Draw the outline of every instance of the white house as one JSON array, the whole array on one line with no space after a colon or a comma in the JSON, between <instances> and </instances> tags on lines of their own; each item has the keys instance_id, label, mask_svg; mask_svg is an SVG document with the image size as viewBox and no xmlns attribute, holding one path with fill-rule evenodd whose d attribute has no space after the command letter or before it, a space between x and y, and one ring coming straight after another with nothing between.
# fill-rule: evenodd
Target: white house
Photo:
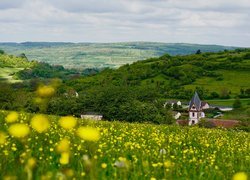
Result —
<instances>
[{"instance_id":1,"label":"white house","mask_svg":"<svg viewBox=\"0 0 250 180\"><path fill-rule=\"evenodd\" d=\"M181 115L181 113L179 112L175 114L174 117L175 119L179 119Z\"/></svg>"},{"instance_id":2,"label":"white house","mask_svg":"<svg viewBox=\"0 0 250 180\"><path fill-rule=\"evenodd\" d=\"M171 101L166 101L164 105L164 109L167 105L171 105L171 107L173 107L175 103L177 106L181 106L182 105L181 101L177 100L179 101L173 100L169 100Z\"/></svg>"},{"instance_id":3,"label":"white house","mask_svg":"<svg viewBox=\"0 0 250 180\"><path fill-rule=\"evenodd\" d=\"M189 115L189 125L193 125L198 123L200 119L205 117L205 113L203 111L204 109L208 109L209 108L209 104L206 102L202 102L199 97L197 92L196 91L190 102L189 103L189 109L188 107Z\"/></svg>"},{"instance_id":4,"label":"white house","mask_svg":"<svg viewBox=\"0 0 250 180\"><path fill-rule=\"evenodd\" d=\"M200 105L202 105L202 109L209 109L210 107L210 106L207 102L203 101L202 100L202 104Z\"/></svg>"},{"instance_id":5,"label":"white house","mask_svg":"<svg viewBox=\"0 0 250 180\"><path fill-rule=\"evenodd\" d=\"M103 115L102 115L95 113L85 113L87 114L83 114L81 115L81 119L83 119L94 120L99 121L103 119Z\"/></svg>"}]
</instances>

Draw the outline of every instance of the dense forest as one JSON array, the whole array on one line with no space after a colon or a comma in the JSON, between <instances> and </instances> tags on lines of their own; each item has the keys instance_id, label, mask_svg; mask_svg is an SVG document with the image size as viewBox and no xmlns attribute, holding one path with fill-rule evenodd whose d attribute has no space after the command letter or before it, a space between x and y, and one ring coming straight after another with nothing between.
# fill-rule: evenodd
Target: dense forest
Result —
<instances>
[{"instance_id":1,"label":"dense forest","mask_svg":"<svg viewBox=\"0 0 250 180\"><path fill-rule=\"evenodd\" d=\"M105 119L110 120L121 120L131 122L135 121L144 122L164 123L171 124L173 121L170 109L163 107L164 102L168 99L181 99L187 102L192 96L195 89L202 99L223 99L240 97L241 98L250 98L250 83L248 79L250 70L250 49L237 49L232 51L227 50L215 53L201 52L198 50L196 54L180 56L171 56L166 54L158 58L153 58L125 65L117 69L105 69L99 73L95 71L87 76L80 72L65 69L60 66L52 66L47 64L32 62L35 64L16 73L17 77L25 81L13 84L9 84L4 82L0 83L0 109L15 110L23 110L31 112L41 112L50 114L65 115L72 114L78 116L83 113L90 112L97 112L103 114ZM40 84L50 85L57 82L55 95L46 100L46 107L41 108L37 103L35 90ZM3 54L2 56L14 57ZM60 79L53 80L56 77ZM20 58L25 60L25 57Z\"/></svg>"}]
</instances>

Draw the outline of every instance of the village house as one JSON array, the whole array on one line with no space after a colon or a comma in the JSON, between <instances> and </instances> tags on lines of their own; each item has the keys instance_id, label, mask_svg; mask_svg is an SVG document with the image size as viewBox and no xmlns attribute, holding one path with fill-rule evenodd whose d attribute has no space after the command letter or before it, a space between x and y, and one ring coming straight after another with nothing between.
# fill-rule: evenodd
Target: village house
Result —
<instances>
[{"instance_id":1,"label":"village house","mask_svg":"<svg viewBox=\"0 0 250 180\"><path fill-rule=\"evenodd\" d=\"M189 123L187 124L192 125L197 124L200 120L200 119L205 117L205 113L202 111L205 109L209 109L209 104L206 102L202 102L199 97L197 92L196 91L190 102L189 103L188 112L189 110Z\"/></svg>"},{"instance_id":2,"label":"village house","mask_svg":"<svg viewBox=\"0 0 250 180\"><path fill-rule=\"evenodd\" d=\"M168 105L170 105L173 109L174 104L178 105L176 106L181 106L182 105L181 101L173 100L169 100L165 102L164 107L164 108Z\"/></svg>"},{"instance_id":3,"label":"village house","mask_svg":"<svg viewBox=\"0 0 250 180\"><path fill-rule=\"evenodd\" d=\"M101 115L97 113L91 112L89 112L81 115L81 119L94 120L99 121L103 119L103 115Z\"/></svg>"}]
</instances>

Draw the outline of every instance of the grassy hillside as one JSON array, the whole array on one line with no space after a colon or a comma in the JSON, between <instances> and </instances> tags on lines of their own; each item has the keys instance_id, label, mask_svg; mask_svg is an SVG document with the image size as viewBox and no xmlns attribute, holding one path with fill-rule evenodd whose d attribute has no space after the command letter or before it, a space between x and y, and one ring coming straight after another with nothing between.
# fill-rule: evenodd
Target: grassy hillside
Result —
<instances>
[{"instance_id":1,"label":"grassy hillside","mask_svg":"<svg viewBox=\"0 0 250 180\"><path fill-rule=\"evenodd\" d=\"M78 113L92 111L102 113L108 120L116 119L130 121L138 120L136 117L140 116L139 120L143 121L164 122L163 118L167 116L161 113L162 104L168 99L182 99L188 102L193 95L195 89L198 93L202 100L234 99L235 97L245 98L243 106L248 106L250 95L250 84L248 79L250 70L250 49L239 49L232 51L226 51L215 53L205 53L181 56L173 56L165 55L159 58L153 58L143 61L136 62L130 65L123 66L116 70L107 69L96 75L67 81L65 85L75 90L79 93L80 99L69 103L75 104L75 108L74 112L78 111ZM57 98L50 106L51 110L59 112L58 108L64 111L68 111L58 105L61 101ZM233 101L230 101L232 107Z\"/></svg>"},{"instance_id":2,"label":"grassy hillside","mask_svg":"<svg viewBox=\"0 0 250 180\"><path fill-rule=\"evenodd\" d=\"M68 179L179 179L232 179L233 176L238 175L245 176L249 175L249 148L250 134L245 132L241 132L213 129L205 129L196 127L186 128L174 126L143 124L112 122L93 122L69 117L63 118L52 116L22 113L11 113L4 111L0 111L0 166L1 168L0 179L55 179L59 178Z\"/></svg>"},{"instance_id":3,"label":"grassy hillside","mask_svg":"<svg viewBox=\"0 0 250 180\"><path fill-rule=\"evenodd\" d=\"M66 79L75 76L82 76L84 75L97 73L99 71L96 69L85 69L87 70L81 72L76 70L69 69L65 69L63 66L55 65L50 65L47 63L40 62L36 61L30 61L26 58L25 54L23 54L19 56L10 55L6 54L4 52L0 54L0 81L6 81L11 83L22 82L22 80L28 80L36 78L44 79L55 78Z\"/></svg>"},{"instance_id":4,"label":"grassy hillside","mask_svg":"<svg viewBox=\"0 0 250 180\"><path fill-rule=\"evenodd\" d=\"M15 76L16 73L20 71L25 69L26 68L30 68L34 66L35 64L35 62L31 62L29 61L24 57L19 57L11 55L4 54L0 54L0 80L4 80L10 82L21 82Z\"/></svg>"},{"instance_id":5,"label":"grassy hillside","mask_svg":"<svg viewBox=\"0 0 250 180\"><path fill-rule=\"evenodd\" d=\"M250 49L246 49L244 50L228 51L216 53L205 53L193 55L177 56L173 56L165 55L159 58L153 58L128 65L123 66L116 70L106 70L95 76L85 78L75 81L82 84L82 88L91 84L95 89L95 86L106 86L110 85L132 87L146 87L158 89L165 96L182 98L180 92L184 91L187 92L195 90L196 87L198 87L197 91L200 91L200 95L205 98L217 98L215 97L228 98L225 96L233 96L240 94L241 89L245 90L250 88L250 82L248 78L250 74ZM212 92L216 93L213 97ZM184 100L187 96L183 95Z\"/></svg>"},{"instance_id":6,"label":"grassy hillside","mask_svg":"<svg viewBox=\"0 0 250 180\"><path fill-rule=\"evenodd\" d=\"M0 43L0 49L4 50L10 54L18 55L24 52L30 60L34 59L42 62L46 62L50 64L62 65L67 68L75 68L79 69L92 68L103 68L108 67L113 68L117 68L125 64L130 64L136 61L145 59L153 57L158 57L166 53L173 55L177 55L190 54L195 53L199 49L203 52L213 52L220 51L226 49L234 49L234 47L230 47L213 45L182 44L157 43L145 42L117 43L48 43L36 43L29 42L25 43Z\"/></svg>"}]
</instances>

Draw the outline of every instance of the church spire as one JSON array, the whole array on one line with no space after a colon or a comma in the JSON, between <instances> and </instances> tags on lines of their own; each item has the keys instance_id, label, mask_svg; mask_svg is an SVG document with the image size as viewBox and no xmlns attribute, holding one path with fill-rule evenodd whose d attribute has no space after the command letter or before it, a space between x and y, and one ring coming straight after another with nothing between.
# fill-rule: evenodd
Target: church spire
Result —
<instances>
[{"instance_id":1,"label":"church spire","mask_svg":"<svg viewBox=\"0 0 250 180\"><path fill-rule=\"evenodd\" d=\"M197 110L200 111L201 109L201 101L197 92L195 90L195 93L191 100L189 104L189 111L191 109L193 105L194 105Z\"/></svg>"}]
</instances>

